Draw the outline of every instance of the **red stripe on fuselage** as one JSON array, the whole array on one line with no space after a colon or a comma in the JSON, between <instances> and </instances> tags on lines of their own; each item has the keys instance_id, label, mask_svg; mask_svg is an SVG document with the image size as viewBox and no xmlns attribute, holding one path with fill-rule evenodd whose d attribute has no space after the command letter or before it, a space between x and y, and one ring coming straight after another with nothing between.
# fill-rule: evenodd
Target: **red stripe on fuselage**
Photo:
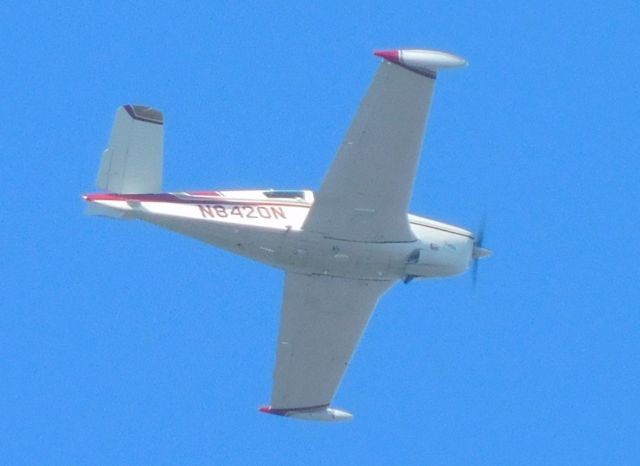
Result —
<instances>
[{"instance_id":1,"label":"red stripe on fuselage","mask_svg":"<svg viewBox=\"0 0 640 466\"><path fill-rule=\"evenodd\" d=\"M133 201L156 202L175 202L180 200L172 194L167 193L155 194L125 194L103 193L97 193L93 194L88 194L84 196L87 201Z\"/></svg>"},{"instance_id":2,"label":"red stripe on fuselage","mask_svg":"<svg viewBox=\"0 0 640 466\"><path fill-rule=\"evenodd\" d=\"M111 201L134 202L161 202L179 204L212 204L241 205L248 204L253 205L310 207L311 204L297 201L296 202L260 200L256 199L235 199L203 197L183 198L171 193L149 194L125 194L103 193L93 193L83 196L88 201Z\"/></svg>"}]
</instances>

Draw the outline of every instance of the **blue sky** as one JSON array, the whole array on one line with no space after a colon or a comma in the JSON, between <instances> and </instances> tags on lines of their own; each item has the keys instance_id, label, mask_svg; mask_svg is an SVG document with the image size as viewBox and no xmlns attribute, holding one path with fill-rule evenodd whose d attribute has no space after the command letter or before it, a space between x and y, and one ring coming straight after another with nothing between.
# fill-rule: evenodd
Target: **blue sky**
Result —
<instances>
[{"instance_id":1,"label":"blue sky","mask_svg":"<svg viewBox=\"0 0 640 466\"><path fill-rule=\"evenodd\" d=\"M242 6L235 2L24 2L5 2L0 17L0 143L3 164L0 181L3 191L0 339L0 457L8 464L489 464L634 464L640 456L640 247L636 237L639 202L640 8L636 2L320 2L309 4L270 2ZM469 276L397 286L382 299L334 403L355 413L355 421L336 425L297 422L257 413L257 406L269 402L283 273L145 224L84 217L80 194L91 190L117 105L141 102L164 110L167 190L245 187L318 188L378 64L372 49L419 45L449 50L468 58L470 67L440 75L411 210L473 229L487 214L487 241L495 256L482 263L475 293Z\"/></svg>"}]
</instances>

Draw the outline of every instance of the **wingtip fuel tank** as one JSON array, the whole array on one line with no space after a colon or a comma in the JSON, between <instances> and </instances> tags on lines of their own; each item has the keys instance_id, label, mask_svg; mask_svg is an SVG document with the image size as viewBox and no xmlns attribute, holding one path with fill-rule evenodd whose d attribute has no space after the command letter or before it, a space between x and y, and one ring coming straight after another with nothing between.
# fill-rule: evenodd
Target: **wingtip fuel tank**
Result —
<instances>
[{"instance_id":1,"label":"wingtip fuel tank","mask_svg":"<svg viewBox=\"0 0 640 466\"><path fill-rule=\"evenodd\" d=\"M374 55L378 56L388 61L402 66L416 72L427 76L434 75L438 69L468 66L468 62L464 58L447 52L431 49L392 49L390 50L380 50L374 51Z\"/></svg>"},{"instance_id":2,"label":"wingtip fuel tank","mask_svg":"<svg viewBox=\"0 0 640 466\"><path fill-rule=\"evenodd\" d=\"M330 422L351 420L353 416L351 413L327 406L307 408L285 409L272 408L271 406L263 406L259 408L260 412L302 420L310 420Z\"/></svg>"}]
</instances>

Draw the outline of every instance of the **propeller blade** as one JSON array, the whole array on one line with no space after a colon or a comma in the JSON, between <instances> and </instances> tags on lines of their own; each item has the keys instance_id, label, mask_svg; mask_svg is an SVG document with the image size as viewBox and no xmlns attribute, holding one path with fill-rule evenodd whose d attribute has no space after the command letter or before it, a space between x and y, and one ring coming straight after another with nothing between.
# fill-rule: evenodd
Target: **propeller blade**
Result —
<instances>
[{"instance_id":1,"label":"propeller blade","mask_svg":"<svg viewBox=\"0 0 640 466\"><path fill-rule=\"evenodd\" d=\"M472 282L474 290L475 290L477 285L478 267L478 260L479 259L475 258L473 263L472 274Z\"/></svg>"},{"instance_id":2,"label":"propeller blade","mask_svg":"<svg viewBox=\"0 0 640 466\"><path fill-rule=\"evenodd\" d=\"M486 215L484 215L481 220L479 227L476 234L474 236L474 246L472 256L473 260L472 271L472 280L474 291L477 285L478 269L478 262L480 258L487 257L493 253L488 249L483 247L485 231L486 219Z\"/></svg>"}]
</instances>

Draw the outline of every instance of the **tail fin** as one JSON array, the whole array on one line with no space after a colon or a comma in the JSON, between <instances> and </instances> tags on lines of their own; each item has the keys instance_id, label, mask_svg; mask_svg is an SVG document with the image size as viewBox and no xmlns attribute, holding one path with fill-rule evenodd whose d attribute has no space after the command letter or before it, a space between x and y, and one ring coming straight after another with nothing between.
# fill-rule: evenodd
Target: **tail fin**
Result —
<instances>
[{"instance_id":1,"label":"tail fin","mask_svg":"<svg viewBox=\"0 0 640 466\"><path fill-rule=\"evenodd\" d=\"M162 191L163 156L163 116L161 112L153 108L139 105L124 105L117 110L108 148L103 154L97 180L97 186L109 192L123 194L157 193Z\"/></svg>"}]
</instances>

